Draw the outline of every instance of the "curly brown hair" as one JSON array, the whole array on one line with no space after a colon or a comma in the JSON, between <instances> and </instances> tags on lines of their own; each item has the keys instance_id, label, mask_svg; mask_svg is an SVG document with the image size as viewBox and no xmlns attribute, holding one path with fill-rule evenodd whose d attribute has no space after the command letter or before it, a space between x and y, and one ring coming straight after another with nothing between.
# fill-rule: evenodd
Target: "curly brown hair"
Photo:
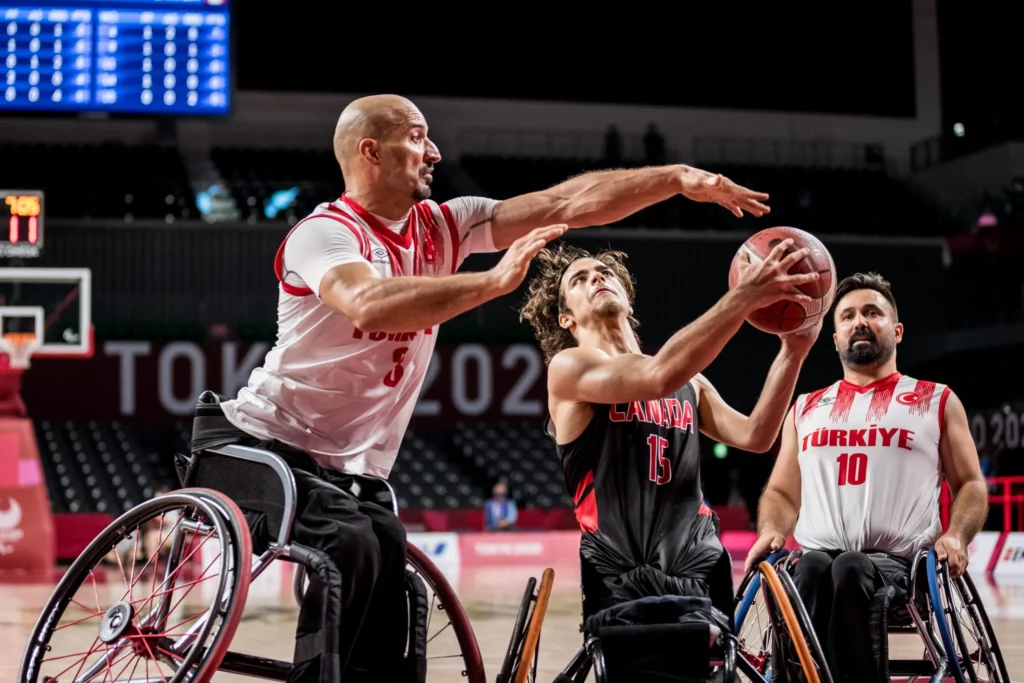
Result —
<instances>
[{"instance_id":1,"label":"curly brown hair","mask_svg":"<svg viewBox=\"0 0 1024 683\"><path fill-rule=\"evenodd\" d=\"M591 258L599 261L610 267L622 284L631 306L635 300L635 282L623 262L627 256L624 252L613 250L603 250L594 255L583 249L570 245L560 244L557 249L547 248L540 251L535 259L540 264L540 272L529 284L527 299L520 310L520 321L527 320L533 327L547 364L558 353L567 348L574 347L579 344L570 331L560 326L558 318L561 313L572 314L567 306L561 287L562 278L571 264L580 259ZM639 337L635 331L640 322L630 314L629 320L639 345Z\"/></svg>"}]
</instances>

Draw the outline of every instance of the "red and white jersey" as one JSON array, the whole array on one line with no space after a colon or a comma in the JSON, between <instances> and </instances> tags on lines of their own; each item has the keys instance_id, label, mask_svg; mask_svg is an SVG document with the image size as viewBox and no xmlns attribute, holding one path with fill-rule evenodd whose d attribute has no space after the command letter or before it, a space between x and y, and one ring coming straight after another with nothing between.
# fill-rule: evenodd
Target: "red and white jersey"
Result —
<instances>
[{"instance_id":1,"label":"red and white jersey","mask_svg":"<svg viewBox=\"0 0 1024 683\"><path fill-rule=\"evenodd\" d=\"M939 500L942 477L939 450L945 404L951 390L947 386L896 374L861 388L843 380L826 388L797 398L794 408L801 482L801 503L794 538L803 548L823 550L874 550L910 558L920 550L931 546L941 534Z\"/></svg>"},{"instance_id":2,"label":"red and white jersey","mask_svg":"<svg viewBox=\"0 0 1024 683\"><path fill-rule=\"evenodd\" d=\"M439 205L431 201L418 202L403 221L388 221L372 214L346 195L337 201L321 204L289 232L277 254L274 266L279 281L278 338L262 366L255 369L237 397L222 404L226 417L240 429L261 439L276 439L310 454L324 467L349 473L388 477L397 455L434 350L438 327L394 333L368 333L356 328L350 319L321 302L318 294L322 278L334 267L352 262L368 262L380 277L415 276L439 277L453 274L470 253L494 252L489 220L497 201L480 197L461 197Z\"/></svg>"}]
</instances>

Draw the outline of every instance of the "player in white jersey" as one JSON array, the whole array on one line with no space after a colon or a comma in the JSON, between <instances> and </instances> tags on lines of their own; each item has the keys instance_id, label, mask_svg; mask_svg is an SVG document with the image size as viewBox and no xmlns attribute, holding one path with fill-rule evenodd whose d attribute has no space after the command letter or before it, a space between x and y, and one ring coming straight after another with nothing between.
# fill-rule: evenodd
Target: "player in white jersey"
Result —
<instances>
[{"instance_id":1,"label":"player in white jersey","mask_svg":"<svg viewBox=\"0 0 1024 683\"><path fill-rule=\"evenodd\" d=\"M440 323L519 287L536 252L567 229L612 223L679 193L693 201L717 203L738 216L767 214L766 195L738 186L722 176L680 165L589 173L541 191L500 201L465 196L440 204L430 201L432 173L441 157L421 112L409 100L389 94L354 100L340 116L333 141L346 189L341 199L321 205L286 236L274 263L279 282L278 341L237 397L220 403L227 427L209 430L193 438L193 449L233 438L281 453L296 474L299 511L291 534L296 543L319 550L341 572L340 586L324 586L314 573L300 612L291 681L330 680L343 670L346 681L396 680L408 631L405 598L406 538L404 528L389 508L347 494L374 488L368 477L388 477L421 389ZM340 634L323 634L321 612L332 588L340 595ZM507 250L498 264L485 272L457 273L469 254ZM272 523L260 515L248 515L257 542L276 532Z\"/></svg>"},{"instance_id":2,"label":"player in white jersey","mask_svg":"<svg viewBox=\"0 0 1024 683\"><path fill-rule=\"evenodd\" d=\"M888 681L884 619L885 605L906 598L911 562L920 550L935 546L938 559L948 561L951 575L960 576L968 564L967 548L987 516L987 491L964 407L949 386L900 374L896 365L896 347L905 333L889 283L874 273L852 275L837 285L833 339L844 369L843 379L828 387L798 396L784 424L779 456L758 507L758 539L747 559L747 569L767 552L781 548L790 534L805 551L794 567L794 580L826 652L835 681ZM942 534L938 497L943 476L954 495L949 528Z\"/></svg>"}]
</instances>

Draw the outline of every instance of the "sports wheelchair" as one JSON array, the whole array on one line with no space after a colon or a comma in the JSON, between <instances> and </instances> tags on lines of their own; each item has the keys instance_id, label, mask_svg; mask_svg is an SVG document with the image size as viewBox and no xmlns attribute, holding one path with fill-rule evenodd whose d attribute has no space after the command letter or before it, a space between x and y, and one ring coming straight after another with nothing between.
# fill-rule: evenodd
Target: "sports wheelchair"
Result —
<instances>
[{"instance_id":1,"label":"sports wheelchair","mask_svg":"<svg viewBox=\"0 0 1024 683\"><path fill-rule=\"evenodd\" d=\"M344 579L326 556L288 538L296 514L297 496L294 475L281 457L269 451L230 442L245 435L228 427L219 405L223 397L204 391L196 408L193 445L200 420L218 419L218 443L175 457L182 488L146 501L116 519L93 540L62 577L31 632L19 673L18 683L117 682L207 683L216 672L227 672L270 680L286 681L292 663L227 650L243 616L250 583L278 559L296 565L292 590L296 601L302 600L307 572L316 572L327 586ZM429 659L445 678L464 677L471 683L486 683L486 675L478 644L466 613L442 572L415 546L409 543L406 576L409 628L401 680L426 682ZM535 676L539 636L554 576L547 568L538 586L535 578L529 580L497 683L521 683ZM336 652L341 596L325 593L322 652ZM118 545L145 546L154 535L158 540L153 553L140 568L133 553L130 563L115 552L117 566L108 572L101 565ZM367 479L362 489L348 493L389 506L397 515L397 500L389 484L383 479ZM266 514L269 528L277 527L276 539L255 550L243 510ZM322 656L321 683L338 680L338 657ZM438 653L434 638L448 630L458 651ZM71 644L61 649L55 641L63 634ZM441 617L447 620L439 629L431 629Z\"/></svg>"},{"instance_id":2,"label":"sports wheelchair","mask_svg":"<svg viewBox=\"0 0 1024 683\"><path fill-rule=\"evenodd\" d=\"M733 599L733 620L713 608L711 619L687 619L683 614L673 615L662 623L647 623L637 626L606 625L589 627L584 623L584 644L557 678L555 683L583 683L593 668L597 683L615 683L636 680L673 681L715 680L729 683L742 680L764 683L782 680L803 680L809 683L832 683L832 678L805 609L789 576L776 571L775 556L769 556L747 573ZM750 608L755 604L764 611L768 620L763 631L751 632L743 627ZM719 627L715 644L710 644L712 623Z\"/></svg>"},{"instance_id":3,"label":"sports wheelchair","mask_svg":"<svg viewBox=\"0 0 1024 683\"><path fill-rule=\"evenodd\" d=\"M921 550L911 568L908 595L888 594L882 607L883 622L886 635L918 635L923 642L924 656L919 659L887 659L891 646L887 639L885 650L889 676L914 681L920 679L936 682L951 679L957 683L1009 683L1010 679L996 637L972 579L967 571L957 579L950 579L946 562L937 560L936 550ZM801 550L788 551L782 550L768 558L776 567L780 576L792 582L789 576L802 554ZM737 613L737 624L743 620Z\"/></svg>"}]
</instances>

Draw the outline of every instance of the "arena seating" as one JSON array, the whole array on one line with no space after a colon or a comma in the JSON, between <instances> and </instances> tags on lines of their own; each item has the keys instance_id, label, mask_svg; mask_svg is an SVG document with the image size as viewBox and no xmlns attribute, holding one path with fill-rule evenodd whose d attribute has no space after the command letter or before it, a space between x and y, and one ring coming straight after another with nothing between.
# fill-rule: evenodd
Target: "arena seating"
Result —
<instances>
[{"instance_id":1,"label":"arena seating","mask_svg":"<svg viewBox=\"0 0 1024 683\"><path fill-rule=\"evenodd\" d=\"M120 143L72 144L19 143L0 145L0 188L42 188L46 193L46 214L51 217L90 218L116 218L184 219L197 217L194 195L189 185L186 171L177 149L154 144L126 145Z\"/></svg>"},{"instance_id":2,"label":"arena seating","mask_svg":"<svg viewBox=\"0 0 1024 683\"><path fill-rule=\"evenodd\" d=\"M293 221L306 215L318 204L338 197L345 190L336 159L330 149L269 149L216 147L211 150L211 158L241 212L242 219L251 222L286 220ZM264 209L276 192L296 192L294 204L268 218ZM445 176L442 161L434 175L432 199L443 201L454 196Z\"/></svg>"},{"instance_id":3,"label":"arena seating","mask_svg":"<svg viewBox=\"0 0 1024 683\"><path fill-rule=\"evenodd\" d=\"M954 221L899 182L880 171L731 165L698 162L694 164L711 171L721 172L740 184L769 193L773 223L795 225L816 233L828 233L925 235L952 234L959 229ZM493 197L507 197L553 185L575 175L610 166L600 159L533 158L484 155L464 155L461 160L464 169ZM677 198L636 214L621 223L655 228L678 227L691 230L714 229L745 229L750 226L715 206L700 204Z\"/></svg>"}]
</instances>

